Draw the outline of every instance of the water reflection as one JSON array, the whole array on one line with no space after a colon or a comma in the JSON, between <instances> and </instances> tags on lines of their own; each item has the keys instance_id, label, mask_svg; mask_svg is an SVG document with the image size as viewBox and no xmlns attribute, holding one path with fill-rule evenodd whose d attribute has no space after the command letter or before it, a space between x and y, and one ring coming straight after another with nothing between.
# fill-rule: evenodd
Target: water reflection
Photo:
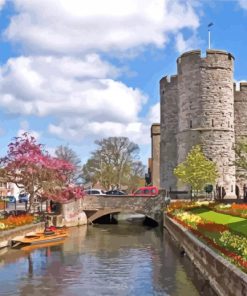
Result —
<instances>
[{"instance_id":1,"label":"water reflection","mask_svg":"<svg viewBox=\"0 0 247 296\"><path fill-rule=\"evenodd\" d=\"M42 295L52 296L61 295L69 295L73 296L82 295L88 296L103 295L117 295L121 296L138 295L175 295L214 295L197 275L189 260L185 257L180 257L176 246L167 233L162 234L158 229L147 229L141 226L127 225L102 225L102 226L71 228L70 237L62 244L52 245L39 249L11 250L0 258L2 266L0 273L0 295L33 295L37 296Z\"/></svg>"}]
</instances>

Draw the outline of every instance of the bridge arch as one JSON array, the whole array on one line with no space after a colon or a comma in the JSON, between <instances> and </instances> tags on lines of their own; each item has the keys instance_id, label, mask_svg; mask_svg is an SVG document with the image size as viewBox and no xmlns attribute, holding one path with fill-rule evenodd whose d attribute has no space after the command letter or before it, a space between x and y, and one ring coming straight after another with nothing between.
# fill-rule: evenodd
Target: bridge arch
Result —
<instances>
[{"instance_id":1,"label":"bridge arch","mask_svg":"<svg viewBox=\"0 0 247 296\"><path fill-rule=\"evenodd\" d=\"M139 211L129 211L131 210L126 211L126 209L118 208L113 208L111 209L107 208L105 209L101 209L96 211L90 215L85 211L87 215L88 219L88 224L92 224L98 219L103 217L107 215L113 214L126 213L132 213L141 214L145 216L145 218L150 220L152 225L156 226L160 223L152 217L148 215L143 211L137 210Z\"/></svg>"},{"instance_id":2,"label":"bridge arch","mask_svg":"<svg viewBox=\"0 0 247 296\"><path fill-rule=\"evenodd\" d=\"M162 223L163 215L163 211L165 204L165 197L161 194L155 197L139 196L98 196L88 195L84 196L82 203L81 208L86 214L88 219L89 224L101 217L105 216L109 214L122 213L139 213L144 215L150 219L158 223Z\"/></svg>"}]
</instances>

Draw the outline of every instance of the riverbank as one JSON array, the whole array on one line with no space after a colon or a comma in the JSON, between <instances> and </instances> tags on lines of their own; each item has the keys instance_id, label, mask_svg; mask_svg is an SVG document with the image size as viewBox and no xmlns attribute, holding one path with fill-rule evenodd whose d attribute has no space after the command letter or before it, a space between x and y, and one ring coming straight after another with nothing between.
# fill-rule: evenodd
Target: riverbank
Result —
<instances>
[{"instance_id":1,"label":"riverbank","mask_svg":"<svg viewBox=\"0 0 247 296\"><path fill-rule=\"evenodd\" d=\"M164 212L164 226L179 245L182 252L185 252L194 264L209 282L218 295L227 295L242 296L247 295L247 275L242 271L234 265L225 259L203 243L198 239L187 229L178 223L173 219L169 217Z\"/></svg>"},{"instance_id":2,"label":"riverbank","mask_svg":"<svg viewBox=\"0 0 247 296\"><path fill-rule=\"evenodd\" d=\"M41 223L31 224L25 225L17 227L13 229L1 231L0 234L0 248L8 247L11 246L11 242L15 237L20 236L24 236L31 232L39 232L44 230L44 226L45 226L44 222L39 222Z\"/></svg>"}]
</instances>

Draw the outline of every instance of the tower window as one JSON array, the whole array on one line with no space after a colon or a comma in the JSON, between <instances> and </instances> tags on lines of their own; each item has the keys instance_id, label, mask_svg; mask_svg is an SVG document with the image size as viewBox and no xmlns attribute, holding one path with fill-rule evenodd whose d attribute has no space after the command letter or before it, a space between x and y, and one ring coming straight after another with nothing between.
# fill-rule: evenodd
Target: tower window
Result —
<instances>
[{"instance_id":1,"label":"tower window","mask_svg":"<svg viewBox=\"0 0 247 296\"><path fill-rule=\"evenodd\" d=\"M213 118L211 123L213 128L214 126L214 119Z\"/></svg>"},{"instance_id":2,"label":"tower window","mask_svg":"<svg viewBox=\"0 0 247 296\"><path fill-rule=\"evenodd\" d=\"M192 128L192 120L190 120L190 128Z\"/></svg>"}]
</instances>

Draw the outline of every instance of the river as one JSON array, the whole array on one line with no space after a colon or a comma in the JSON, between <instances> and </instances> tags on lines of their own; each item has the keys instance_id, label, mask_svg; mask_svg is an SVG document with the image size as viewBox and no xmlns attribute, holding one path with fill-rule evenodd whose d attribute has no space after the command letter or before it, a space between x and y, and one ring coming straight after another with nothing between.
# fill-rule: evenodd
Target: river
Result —
<instances>
[{"instance_id":1,"label":"river","mask_svg":"<svg viewBox=\"0 0 247 296\"><path fill-rule=\"evenodd\" d=\"M10 250L6 252L1 249L0 262L0 295L45 296L92 296L103 295L130 296L134 295L141 296L152 295L191 296L200 295L215 296L207 283L203 280L188 258L180 255L179 250L166 231L158 228L150 229L142 226L132 225L94 225L71 228L69 238L62 244L31 250Z\"/></svg>"}]
</instances>

